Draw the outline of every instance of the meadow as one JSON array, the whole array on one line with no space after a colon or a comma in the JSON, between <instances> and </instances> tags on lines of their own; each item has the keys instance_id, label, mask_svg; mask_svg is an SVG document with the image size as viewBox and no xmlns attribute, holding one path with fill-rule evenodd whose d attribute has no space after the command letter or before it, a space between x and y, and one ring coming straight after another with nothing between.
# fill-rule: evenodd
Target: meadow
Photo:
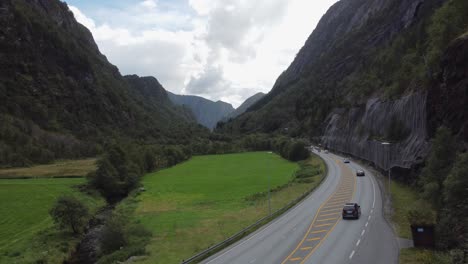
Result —
<instances>
[{"instance_id":1,"label":"meadow","mask_svg":"<svg viewBox=\"0 0 468 264\"><path fill-rule=\"evenodd\" d=\"M0 178L42 178L65 177L83 177L90 172L96 170L96 159L83 159L81 160L67 160L57 161L51 164L39 165L23 168L8 168L0 169Z\"/></svg>"},{"instance_id":2,"label":"meadow","mask_svg":"<svg viewBox=\"0 0 468 264\"><path fill-rule=\"evenodd\" d=\"M142 224L154 234L147 248L149 256L142 260L143 263L177 263L206 248L225 239L268 214L268 207L267 196L269 186L277 191L272 192L271 203L272 211L279 209L304 193L317 186L324 177L323 173L315 176L306 183L294 182L294 174L299 168L298 164L287 161L275 154L264 152L203 156L194 157L189 161L174 167L144 176L143 182L145 191L130 202L123 202L135 205L134 219ZM323 161L314 155L309 162L325 171Z\"/></svg>"},{"instance_id":3,"label":"meadow","mask_svg":"<svg viewBox=\"0 0 468 264\"><path fill-rule=\"evenodd\" d=\"M49 215L49 211L58 196L65 194L72 194L84 202L90 207L92 211L104 205L104 201L96 196L91 196L81 193L76 186L85 182L84 178L71 179L6 179L0 180L0 199L1 203L0 214L0 263L35 263L42 260L45 263L61 263L77 242L77 239L69 239L69 235L59 231L54 227L52 219Z\"/></svg>"}]
</instances>

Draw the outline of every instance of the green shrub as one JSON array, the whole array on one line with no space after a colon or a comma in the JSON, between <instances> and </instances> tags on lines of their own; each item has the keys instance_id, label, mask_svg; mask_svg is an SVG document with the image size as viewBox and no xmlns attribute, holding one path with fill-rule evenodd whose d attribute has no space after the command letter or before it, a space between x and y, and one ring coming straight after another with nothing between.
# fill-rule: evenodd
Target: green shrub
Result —
<instances>
[{"instance_id":1,"label":"green shrub","mask_svg":"<svg viewBox=\"0 0 468 264\"><path fill-rule=\"evenodd\" d=\"M86 226L90 216L89 211L85 204L76 198L72 196L62 196L57 199L55 204L50 211L50 215L51 215L55 223L59 225L62 228L68 228L72 230L74 234L79 234L83 232Z\"/></svg>"},{"instance_id":2,"label":"green shrub","mask_svg":"<svg viewBox=\"0 0 468 264\"><path fill-rule=\"evenodd\" d=\"M436 222L436 214L435 212L430 205L426 202L419 200L412 206L410 210L408 210L408 215L407 215L409 223L412 225L434 225Z\"/></svg>"}]
</instances>

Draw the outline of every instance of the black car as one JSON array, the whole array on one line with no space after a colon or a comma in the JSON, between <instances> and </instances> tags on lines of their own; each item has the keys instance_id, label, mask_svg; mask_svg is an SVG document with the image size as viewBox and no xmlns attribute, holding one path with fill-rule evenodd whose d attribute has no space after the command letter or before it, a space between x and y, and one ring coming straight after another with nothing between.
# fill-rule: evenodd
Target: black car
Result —
<instances>
[{"instance_id":1,"label":"black car","mask_svg":"<svg viewBox=\"0 0 468 264\"><path fill-rule=\"evenodd\" d=\"M342 213L342 217L343 219L350 218L359 219L359 218L361 215L361 210L360 206L356 203L346 203L343 209Z\"/></svg>"},{"instance_id":2,"label":"black car","mask_svg":"<svg viewBox=\"0 0 468 264\"><path fill-rule=\"evenodd\" d=\"M357 176L365 176L365 172L362 170L357 170L356 173Z\"/></svg>"}]
</instances>

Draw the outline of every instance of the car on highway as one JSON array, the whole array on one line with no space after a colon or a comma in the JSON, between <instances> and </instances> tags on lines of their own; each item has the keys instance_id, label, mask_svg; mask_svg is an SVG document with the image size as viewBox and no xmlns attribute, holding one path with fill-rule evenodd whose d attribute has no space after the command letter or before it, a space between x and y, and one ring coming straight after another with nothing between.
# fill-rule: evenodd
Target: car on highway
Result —
<instances>
[{"instance_id":1,"label":"car on highway","mask_svg":"<svg viewBox=\"0 0 468 264\"><path fill-rule=\"evenodd\" d=\"M357 170L356 172L356 176L365 176L365 172L362 170Z\"/></svg>"},{"instance_id":2,"label":"car on highway","mask_svg":"<svg viewBox=\"0 0 468 264\"><path fill-rule=\"evenodd\" d=\"M342 161L345 163L350 163L349 159L346 158Z\"/></svg>"},{"instance_id":3,"label":"car on highway","mask_svg":"<svg viewBox=\"0 0 468 264\"><path fill-rule=\"evenodd\" d=\"M325 150L324 153L327 154L330 152L327 150Z\"/></svg>"},{"instance_id":4,"label":"car on highway","mask_svg":"<svg viewBox=\"0 0 468 264\"><path fill-rule=\"evenodd\" d=\"M343 206L342 217L343 219L350 218L359 219L359 218L361 215L361 210L360 205L359 205L356 203L346 203L344 207Z\"/></svg>"}]
</instances>

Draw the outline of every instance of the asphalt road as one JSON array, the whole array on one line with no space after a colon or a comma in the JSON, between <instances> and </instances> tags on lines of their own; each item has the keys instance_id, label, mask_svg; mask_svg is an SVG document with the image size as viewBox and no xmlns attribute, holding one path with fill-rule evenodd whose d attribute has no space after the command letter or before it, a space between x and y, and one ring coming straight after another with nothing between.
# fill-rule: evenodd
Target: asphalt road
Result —
<instances>
[{"instance_id":1,"label":"asphalt road","mask_svg":"<svg viewBox=\"0 0 468 264\"><path fill-rule=\"evenodd\" d=\"M295 263L323 263L330 264L347 263L394 264L398 263L398 246L393 231L383 217L382 196L373 175L368 171L354 163L344 164L343 158L332 154L327 154L317 153L326 161L328 168L328 176L319 188L300 203L272 222L224 250L202 262L206 264L229 263L248 264L259 263L263 264L270 263L286 264ZM344 202L358 202L361 206L362 214L359 220L341 220L341 212ZM365 170L366 176L362 177L356 177L354 172L358 169Z\"/></svg>"}]
</instances>

